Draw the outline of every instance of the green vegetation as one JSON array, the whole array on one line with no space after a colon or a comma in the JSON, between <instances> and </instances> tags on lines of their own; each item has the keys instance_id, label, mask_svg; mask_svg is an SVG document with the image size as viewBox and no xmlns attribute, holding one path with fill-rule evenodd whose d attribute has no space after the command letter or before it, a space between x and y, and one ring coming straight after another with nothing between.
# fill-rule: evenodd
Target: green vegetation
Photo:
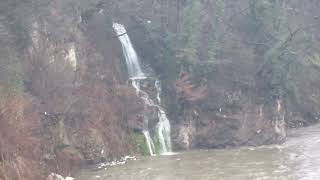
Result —
<instances>
[{"instance_id":1,"label":"green vegetation","mask_svg":"<svg viewBox=\"0 0 320 180\"><path fill-rule=\"evenodd\" d=\"M207 51L208 57L207 61L215 61L217 58L218 51L221 49L221 44L219 39L223 32L221 29L223 25L222 24L223 19L225 11L225 1L223 0L218 0L214 2L214 7L216 8L212 11L215 13L211 16L213 16L213 19L211 23L209 24L210 26L208 34L208 46Z\"/></svg>"},{"instance_id":2,"label":"green vegetation","mask_svg":"<svg viewBox=\"0 0 320 180\"><path fill-rule=\"evenodd\" d=\"M248 34L253 34L250 39L253 41L257 54L261 54L259 69L257 70L257 74L265 83L266 92L272 97L280 97L284 98L293 93L295 84L292 76L296 76L303 67L302 61L296 52L297 49L302 48L310 43L306 34L301 32L298 28L290 29L292 25L290 27L288 20L284 4L284 1L260 0L251 0L249 4L250 10L248 15L249 25L247 29Z\"/></svg>"},{"instance_id":3,"label":"green vegetation","mask_svg":"<svg viewBox=\"0 0 320 180\"><path fill-rule=\"evenodd\" d=\"M190 0L192 1L188 1L187 6L183 9L182 16L183 18L180 27L180 31L177 35L178 39L177 44L179 51L184 54L186 63L189 64L195 63L198 60L197 51L200 45L200 42L201 24L199 20L200 16L199 12L200 12L202 8L202 4L201 1L194 1Z\"/></svg>"},{"instance_id":4,"label":"green vegetation","mask_svg":"<svg viewBox=\"0 0 320 180\"><path fill-rule=\"evenodd\" d=\"M147 143L144 135L140 132L132 132L130 135L131 139L131 143L132 141L136 148L136 149L140 154L144 156L149 155L150 155ZM160 154L161 152L161 146L160 141L158 135L158 133L156 129L155 129L151 131L151 137L153 141L155 147L154 152L156 154Z\"/></svg>"},{"instance_id":5,"label":"green vegetation","mask_svg":"<svg viewBox=\"0 0 320 180\"><path fill-rule=\"evenodd\" d=\"M0 50L0 77L1 75L0 82L0 86L3 86L5 90L8 94L6 95L13 96L20 96L22 93L24 88L23 81L23 75L22 66L21 62L15 53L6 48Z\"/></svg>"},{"instance_id":6,"label":"green vegetation","mask_svg":"<svg viewBox=\"0 0 320 180\"><path fill-rule=\"evenodd\" d=\"M131 143L132 141L133 143L136 147L136 149L140 154L144 156L149 155L149 151L148 146L145 139L144 135L140 132L132 132L130 135L131 139Z\"/></svg>"},{"instance_id":7,"label":"green vegetation","mask_svg":"<svg viewBox=\"0 0 320 180\"><path fill-rule=\"evenodd\" d=\"M61 115L71 125L66 127L73 141L85 134L89 134L76 144L85 146L84 152L89 152L88 157L100 151L100 146L91 146L91 128L102 136L95 139L103 139L109 150L105 155L116 157L123 155L130 147L142 155L149 155L149 148L143 133L136 131L128 133L128 128L141 122L141 117L133 118L143 107L135 93L125 81L125 76L120 69L126 70L125 59L119 59L122 55L118 40L112 28L112 21L116 21L125 25L135 48L143 64L144 72L149 75L149 67L155 71L154 75L162 81L163 104L172 123L172 131L174 135L180 126L187 124L195 127L192 145L200 145L195 141L216 136L210 131L220 127L220 121L207 127L207 119L220 119L217 115L219 108L222 114L231 115L256 114L256 105L263 104L264 119L269 118L269 106L274 108L275 100L280 100L288 122L295 126L298 120L307 125L319 120L320 104L319 80L320 68L319 5L318 1L285 0L206 0L116 1L62 0L52 3L48 0L37 1L19 0L2 0L0 4L0 99L1 110L0 164L4 162L9 164L19 156L26 156L25 162L36 161L33 169L45 169L37 165L50 166L55 170L67 168L58 164L46 164L47 158L38 156L50 154L50 163L52 154L60 155L64 149L55 126ZM76 72L70 71L65 61L70 44L77 44L76 53L79 66ZM154 144L154 152L159 155L162 149L157 130L153 129L150 133ZM0 172L11 172L0 166ZM141 87L149 92L153 88ZM127 146L128 141L132 142L133 146ZM77 157L77 153L66 152ZM67 163L56 158L56 162ZM6 159L1 154L9 154ZM202 134L202 126L206 130ZM37 162L44 158L45 162ZM28 143L34 139L35 143ZM235 136L239 133L231 133ZM48 172L52 171L49 166Z\"/></svg>"},{"instance_id":8,"label":"green vegetation","mask_svg":"<svg viewBox=\"0 0 320 180\"><path fill-rule=\"evenodd\" d=\"M182 65L191 67L190 66L194 65L200 61L198 60L208 61L212 61L216 60L217 53L221 47L220 44L219 39L223 32L222 30L223 24L223 18L225 11L225 0L216 0L218 1L206 2L211 6L207 7L204 2L198 1L190 1L186 2L182 10L181 22L177 25L179 26L176 36L177 38L175 46L177 51L181 52L184 56ZM205 24L200 20L204 17L202 13L207 10L208 16L211 16L210 20Z\"/></svg>"},{"instance_id":9,"label":"green vegetation","mask_svg":"<svg viewBox=\"0 0 320 180\"><path fill-rule=\"evenodd\" d=\"M259 96L272 103L276 99L282 99L288 108L294 111L299 111L301 105L306 99L303 95L300 80L311 81L311 77L306 73L311 66L305 64L306 58L317 51L319 44L316 33L317 21L318 16L314 8L313 15L302 15L308 9L301 6L305 3L300 1L266 0L231 1L224 0L198 1L185 0L187 1L162 1L155 7L154 12L159 12L151 22L142 25L148 33L148 40L152 46L153 52L146 48L141 49L151 52L149 56L154 58L147 63L152 65L161 78L167 99L163 99L169 113L174 114L179 111L181 103L177 98L176 84L179 79L179 75L184 73L188 74L191 83L195 88L210 85L222 68L227 67L225 77L219 77L227 80L234 79L236 83L241 83L251 86L256 86ZM248 74L254 82L247 82L245 77L234 78L239 74ZM316 55L312 60L312 67L319 70Z\"/></svg>"},{"instance_id":10,"label":"green vegetation","mask_svg":"<svg viewBox=\"0 0 320 180\"><path fill-rule=\"evenodd\" d=\"M161 152L161 146L160 141L158 135L158 130L155 129L151 131L151 137L153 141L155 148L154 153L156 154L160 154Z\"/></svg>"}]
</instances>

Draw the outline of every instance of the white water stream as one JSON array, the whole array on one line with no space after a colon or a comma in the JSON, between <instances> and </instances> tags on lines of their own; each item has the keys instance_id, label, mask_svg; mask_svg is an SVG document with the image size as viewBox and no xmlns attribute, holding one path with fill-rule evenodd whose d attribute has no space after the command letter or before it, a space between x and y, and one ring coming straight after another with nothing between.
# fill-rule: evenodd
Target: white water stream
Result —
<instances>
[{"instance_id":1,"label":"white water stream","mask_svg":"<svg viewBox=\"0 0 320 180\"><path fill-rule=\"evenodd\" d=\"M113 27L117 34L122 46L123 54L124 54L128 71L129 77L131 79L132 85L136 90L137 95L145 102L146 108L151 107L155 107L158 111L158 119L159 121L157 125L157 135L160 142L161 150L161 154L166 154L171 152L170 124L170 122L166 114L164 109L160 106L161 100L161 90L162 90L160 81L157 78L154 85L157 92L157 101L156 103L152 100L147 92L141 90L140 85L144 80L148 79L141 69L138 56L133 46L124 26L114 22ZM150 155L154 155L156 151L155 146L150 134L148 126L148 117L145 117L145 120L143 133L145 137L149 151Z\"/></svg>"}]
</instances>

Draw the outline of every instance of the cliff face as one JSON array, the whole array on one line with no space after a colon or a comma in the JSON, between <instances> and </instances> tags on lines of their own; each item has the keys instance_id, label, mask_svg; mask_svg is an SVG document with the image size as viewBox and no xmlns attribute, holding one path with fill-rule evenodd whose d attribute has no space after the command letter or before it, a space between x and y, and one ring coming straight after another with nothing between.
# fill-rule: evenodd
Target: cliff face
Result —
<instances>
[{"instance_id":1,"label":"cliff face","mask_svg":"<svg viewBox=\"0 0 320 180\"><path fill-rule=\"evenodd\" d=\"M105 15L99 13L98 2L91 2L63 1L51 1L1 2L2 13L1 18L1 49L4 53L1 60L4 68L12 68L7 71L1 71L3 83L1 85L1 118L2 128L7 130L2 133L0 153L1 153L0 179L43 179L42 175L54 172L67 175L81 165L90 164L111 160L137 151L132 144L130 134L132 127L139 123L137 116L142 108L141 102L136 96L136 92L126 85L126 71L123 67L123 61L120 45L112 28L112 21ZM17 142L9 140L11 136L18 136ZM15 109L19 114L20 120L16 119ZM19 140L19 136L26 136L26 139ZM11 127L18 131L10 131ZM17 124L23 120L23 125ZM10 115L8 111L13 111ZM28 146L23 144L33 144Z\"/></svg>"},{"instance_id":2,"label":"cliff face","mask_svg":"<svg viewBox=\"0 0 320 180\"><path fill-rule=\"evenodd\" d=\"M18 1L6 0L0 2L0 101L0 179L40 179L51 172L67 175L79 166L109 160L131 153L138 153L137 142L142 139L134 133L141 131L142 121L140 114L144 105L127 82L127 74L120 44L112 28L112 22L117 21L126 25L129 34L145 68L152 68L162 81L163 86L162 99L171 120L173 145L175 149L206 148L221 148L245 145L258 145L284 142L286 135L286 128L313 124L318 121L320 109L319 59L316 54L319 40L317 36L317 21L315 20L317 3L310 0L303 7L296 3L288 4L288 22L295 21L302 23L301 28L312 38L291 42L290 34L279 38L285 42L266 42L271 36L254 34L247 31L248 23L248 1L229 1L225 4L215 4L219 1L204 1L198 5L185 1L137 1L59 0L54 1L36 0ZM284 59L268 60L269 56L282 57L285 53ZM299 60L298 65L293 61L277 61L290 58ZM150 118L150 126L156 126L156 118ZM290 40L290 49L281 47ZM144 88L152 94L153 89L148 89L148 81ZM275 50L265 48L281 46ZM220 13L219 8L226 9ZM307 39L313 43L306 44Z\"/></svg>"},{"instance_id":3,"label":"cliff face","mask_svg":"<svg viewBox=\"0 0 320 180\"><path fill-rule=\"evenodd\" d=\"M143 62L151 66L161 78L164 84L165 104L170 115L172 126L172 138L176 149L203 148L220 148L247 145L258 145L276 143L281 143L286 139L286 128L304 126L319 122L319 83L316 79L319 73L314 55L318 53L319 38L317 37L318 17L316 10L319 4L312 0L303 5L299 1L285 2L277 2L265 0L255 1L212 1L199 2L189 1L176 1L150 2L144 1L119 3L116 9L121 21L127 25L136 48Z\"/></svg>"},{"instance_id":4,"label":"cliff face","mask_svg":"<svg viewBox=\"0 0 320 180\"><path fill-rule=\"evenodd\" d=\"M208 79L207 92L203 98L194 102L187 102L182 99L179 100L182 104L175 126L173 136L178 148L186 149L191 148L222 148L240 146L245 145L256 146L265 144L280 143L284 142L286 135L286 128L284 103L282 99L274 99L270 100L266 97L259 95L257 84L251 79L239 79L239 77L250 77L250 71L243 71L238 67L249 65L240 63L224 64L217 65L214 71Z\"/></svg>"}]
</instances>

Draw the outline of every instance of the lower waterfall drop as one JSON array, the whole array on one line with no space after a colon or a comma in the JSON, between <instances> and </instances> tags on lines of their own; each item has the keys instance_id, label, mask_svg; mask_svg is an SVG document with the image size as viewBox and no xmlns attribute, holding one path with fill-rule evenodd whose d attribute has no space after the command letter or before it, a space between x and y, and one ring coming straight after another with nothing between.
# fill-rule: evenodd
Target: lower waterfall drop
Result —
<instances>
[{"instance_id":1,"label":"lower waterfall drop","mask_svg":"<svg viewBox=\"0 0 320 180\"><path fill-rule=\"evenodd\" d=\"M172 150L171 139L170 135L171 131L170 122L168 118L164 109L160 106L161 102L161 91L162 89L160 81L157 79L155 79L154 87L157 92L156 100L158 101L153 101L147 92L141 90L140 85L144 80L148 79L141 69L138 57L124 26L118 23L113 23L113 27L118 36L122 46L123 53L125 58L129 76L132 85L135 89L137 94L144 102L147 107L156 108L158 112L158 119L159 121L156 127L158 137L161 149L160 150L160 154L169 154ZM154 155L157 151L155 148L155 146L150 134L148 124L148 117L146 117L144 125L143 131L149 151L150 155Z\"/></svg>"},{"instance_id":2,"label":"lower waterfall drop","mask_svg":"<svg viewBox=\"0 0 320 180\"><path fill-rule=\"evenodd\" d=\"M148 130L143 130L143 133L146 139L147 144L149 151L150 155L153 156L155 155L154 151L155 147L152 139Z\"/></svg>"}]
</instances>

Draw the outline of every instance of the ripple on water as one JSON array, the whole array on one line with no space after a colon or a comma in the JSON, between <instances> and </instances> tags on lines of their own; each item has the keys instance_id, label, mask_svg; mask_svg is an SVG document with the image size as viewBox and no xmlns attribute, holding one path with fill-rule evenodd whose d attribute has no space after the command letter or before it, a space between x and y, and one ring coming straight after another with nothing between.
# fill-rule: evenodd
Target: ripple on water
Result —
<instances>
[{"instance_id":1,"label":"ripple on water","mask_svg":"<svg viewBox=\"0 0 320 180\"><path fill-rule=\"evenodd\" d=\"M95 172L85 171L76 180L94 180L97 175L110 180L204 180L220 179L233 180L243 179L266 180L280 179L287 180L318 180L320 176L320 128L315 129L309 128L305 130L297 130L297 134L293 130L293 135L288 142L283 145L256 147L249 147L237 149L219 150L201 150L197 151L165 154L168 156L142 157L136 161L132 161L121 166L114 167L105 171ZM309 130L313 133L308 132Z\"/></svg>"}]
</instances>

